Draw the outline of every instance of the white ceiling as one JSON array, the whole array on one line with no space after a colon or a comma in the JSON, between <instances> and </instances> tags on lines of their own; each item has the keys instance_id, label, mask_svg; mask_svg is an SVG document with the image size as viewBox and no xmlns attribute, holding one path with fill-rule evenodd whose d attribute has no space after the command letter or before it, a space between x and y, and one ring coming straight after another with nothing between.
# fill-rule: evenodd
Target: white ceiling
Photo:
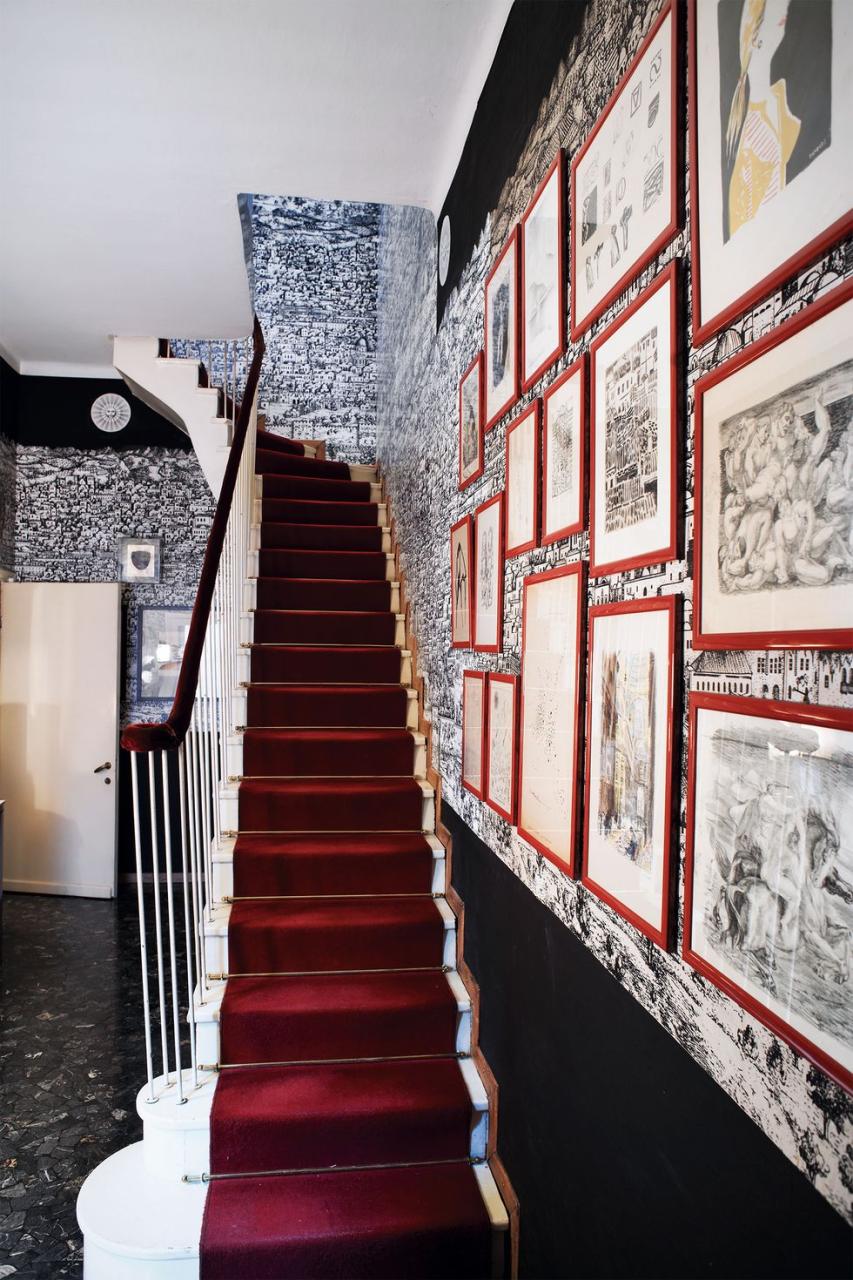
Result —
<instances>
[{"instance_id":1,"label":"white ceiling","mask_svg":"<svg viewBox=\"0 0 853 1280\"><path fill-rule=\"evenodd\" d=\"M452 177L512 0L0 0L0 346L22 372L92 374L110 367L110 334L241 336L250 328L250 308L236 200L241 191L420 205L438 212Z\"/></svg>"}]
</instances>

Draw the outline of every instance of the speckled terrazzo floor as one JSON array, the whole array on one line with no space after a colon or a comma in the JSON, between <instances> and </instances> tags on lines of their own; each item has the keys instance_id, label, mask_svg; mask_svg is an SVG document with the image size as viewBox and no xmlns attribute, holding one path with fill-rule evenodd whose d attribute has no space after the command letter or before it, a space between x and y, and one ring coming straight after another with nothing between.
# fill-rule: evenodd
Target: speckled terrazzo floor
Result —
<instances>
[{"instance_id":1,"label":"speckled terrazzo floor","mask_svg":"<svg viewBox=\"0 0 853 1280\"><path fill-rule=\"evenodd\" d=\"M135 891L130 890L115 902L9 894L3 901L0 1019L0 1278L82 1277L82 1242L75 1217L76 1194L90 1170L113 1151L142 1137L134 1099L145 1078Z\"/></svg>"}]
</instances>

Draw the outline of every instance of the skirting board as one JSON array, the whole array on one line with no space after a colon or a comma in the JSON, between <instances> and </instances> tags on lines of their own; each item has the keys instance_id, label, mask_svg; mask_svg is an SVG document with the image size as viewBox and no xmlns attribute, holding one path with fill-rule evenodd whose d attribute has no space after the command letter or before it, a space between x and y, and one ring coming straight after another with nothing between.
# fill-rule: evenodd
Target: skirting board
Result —
<instances>
[{"instance_id":1,"label":"skirting board","mask_svg":"<svg viewBox=\"0 0 853 1280\"><path fill-rule=\"evenodd\" d=\"M65 896L77 896L91 898L112 899L115 895L115 891L112 885L92 884L85 883L79 884L69 884L58 882L45 882L21 880L5 880L3 884L3 892Z\"/></svg>"}]
</instances>

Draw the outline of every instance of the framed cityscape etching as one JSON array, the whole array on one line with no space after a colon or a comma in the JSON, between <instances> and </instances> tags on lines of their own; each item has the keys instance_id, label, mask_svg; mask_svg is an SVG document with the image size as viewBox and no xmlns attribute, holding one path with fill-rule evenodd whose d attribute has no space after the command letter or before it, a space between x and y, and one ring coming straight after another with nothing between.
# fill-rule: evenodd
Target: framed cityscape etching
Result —
<instances>
[{"instance_id":1,"label":"framed cityscape etching","mask_svg":"<svg viewBox=\"0 0 853 1280\"><path fill-rule=\"evenodd\" d=\"M510 557L536 547L538 539L539 507L540 402L538 398L506 428L506 556Z\"/></svg>"},{"instance_id":2,"label":"framed cityscape etching","mask_svg":"<svg viewBox=\"0 0 853 1280\"><path fill-rule=\"evenodd\" d=\"M488 704L487 717L487 742L484 790L484 799L491 808L512 825L516 819L517 789L517 767L519 680L517 676L499 673L489 673L486 688Z\"/></svg>"},{"instance_id":3,"label":"framed cityscape etching","mask_svg":"<svg viewBox=\"0 0 853 1280\"><path fill-rule=\"evenodd\" d=\"M474 513L474 553L475 575L474 610L474 650L495 653L502 649L504 565L504 495L500 493L479 506Z\"/></svg>"},{"instance_id":4,"label":"framed cityscape etching","mask_svg":"<svg viewBox=\"0 0 853 1280\"><path fill-rule=\"evenodd\" d=\"M598 576L668 561L676 556L676 431L676 264L672 263L591 346L590 574Z\"/></svg>"},{"instance_id":5,"label":"framed cityscape etching","mask_svg":"<svg viewBox=\"0 0 853 1280\"><path fill-rule=\"evenodd\" d=\"M846 0L690 0L689 27L693 344L698 345L772 292L851 231L849 122L853 116L853 6Z\"/></svg>"},{"instance_id":6,"label":"framed cityscape etching","mask_svg":"<svg viewBox=\"0 0 853 1280\"><path fill-rule=\"evenodd\" d=\"M473 591L474 585L472 519L468 514L451 527L450 534L451 606L451 647L456 648L470 648L473 640Z\"/></svg>"},{"instance_id":7,"label":"framed cityscape etching","mask_svg":"<svg viewBox=\"0 0 853 1280\"><path fill-rule=\"evenodd\" d=\"M666 4L571 166L571 338L575 342L675 234L678 227L677 94L678 4Z\"/></svg>"},{"instance_id":8,"label":"framed cityscape etching","mask_svg":"<svg viewBox=\"0 0 853 1280\"><path fill-rule=\"evenodd\" d=\"M578 734L581 699L585 576L583 562L577 562L524 578L523 587L518 831L532 846L564 870L574 875L578 809Z\"/></svg>"},{"instance_id":9,"label":"framed cityscape etching","mask_svg":"<svg viewBox=\"0 0 853 1280\"><path fill-rule=\"evenodd\" d=\"M582 882L657 944L667 947L671 876L670 865L676 598L671 596L595 606L589 609L589 693L587 704L585 811Z\"/></svg>"},{"instance_id":10,"label":"framed cityscape etching","mask_svg":"<svg viewBox=\"0 0 853 1280\"><path fill-rule=\"evenodd\" d=\"M525 212L520 223L521 305L521 385L525 392L553 364L565 347L566 329L564 243L564 152L560 149Z\"/></svg>"},{"instance_id":11,"label":"framed cityscape etching","mask_svg":"<svg viewBox=\"0 0 853 1280\"><path fill-rule=\"evenodd\" d=\"M736 649L787 647L853 649L853 283L847 283L779 326L697 383L695 397L696 450L694 647Z\"/></svg>"},{"instance_id":12,"label":"framed cityscape etching","mask_svg":"<svg viewBox=\"0 0 853 1280\"><path fill-rule=\"evenodd\" d=\"M587 387L586 358L585 353L563 373L545 392L543 398L543 471L541 544L547 545L581 531L584 526L586 443L586 401Z\"/></svg>"},{"instance_id":13,"label":"framed cityscape etching","mask_svg":"<svg viewBox=\"0 0 853 1280\"><path fill-rule=\"evenodd\" d=\"M484 347L485 369L485 431L490 430L500 418L518 400L519 390L518 344L519 338L519 230L517 226L509 237L486 280L485 289L485 334Z\"/></svg>"},{"instance_id":14,"label":"framed cityscape etching","mask_svg":"<svg viewBox=\"0 0 853 1280\"><path fill-rule=\"evenodd\" d=\"M463 489L483 474L484 462L483 394L483 354L481 350L462 376L459 386L459 472L458 489Z\"/></svg>"},{"instance_id":15,"label":"framed cityscape etching","mask_svg":"<svg viewBox=\"0 0 853 1280\"><path fill-rule=\"evenodd\" d=\"M853 986L849 980L853 909L853 870L849 858L849 834L853 827L853 711L694 692L689 699L689 756L683 957L688 963L849 1090L853 1089Z\"/></svg>"},{"instance_id":16,"label":"framed cityscape etching","mask_svg":"<svg viewBox=\"0 0 853 1280\"><path fill-rule=\"evenodd\" d=\"M484 770L486 746L486 672L466 669L463 673L462 732L462 785L478 798L483 799Z\"/></svg>"}]
</instances>

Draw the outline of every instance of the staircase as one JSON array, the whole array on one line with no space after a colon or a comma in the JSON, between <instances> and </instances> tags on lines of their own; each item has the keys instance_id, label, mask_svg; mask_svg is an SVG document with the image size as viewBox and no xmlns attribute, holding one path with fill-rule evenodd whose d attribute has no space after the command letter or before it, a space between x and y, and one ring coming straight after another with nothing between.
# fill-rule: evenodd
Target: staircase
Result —
<instances>
[{"instance_id":1,"label":"staircase","mask_svg":"<svg viewBox=\"0 0 853 1280\"><path fill-rule=\"evenodd\" d=\"M79 1212L86 1237L86 1278L201 1276L203 1280L280 1280L284 1277L487 1277L507 1274L508 1216L488 1164L490 1119L488 1094L473 1062L471 998L457 971L456 917L446 901L445 849L435 833L435 792L429 781L386 507L375 470L305 456L301 446L259 429L251 538L232 723L238 728L227 741L227 782L219 791L221 838L213 844L203 937L205 981L197 986L193 1005L200 1084L182 1107L172 1087L155 1107L139 1102L146 1137L136 1163L171 1190L161 1218L167 1235L134 1248L145 1269L127 1269L116 1242L124 1209L115 1177L99 1193L112 1199L110 1231L92 1186L109 1160L84 1185ZM164 1167L184 1175L177 1187L163 1180ZM137 1169L133 1213L145 1198Z\"/></svg>"}]
</instances>

